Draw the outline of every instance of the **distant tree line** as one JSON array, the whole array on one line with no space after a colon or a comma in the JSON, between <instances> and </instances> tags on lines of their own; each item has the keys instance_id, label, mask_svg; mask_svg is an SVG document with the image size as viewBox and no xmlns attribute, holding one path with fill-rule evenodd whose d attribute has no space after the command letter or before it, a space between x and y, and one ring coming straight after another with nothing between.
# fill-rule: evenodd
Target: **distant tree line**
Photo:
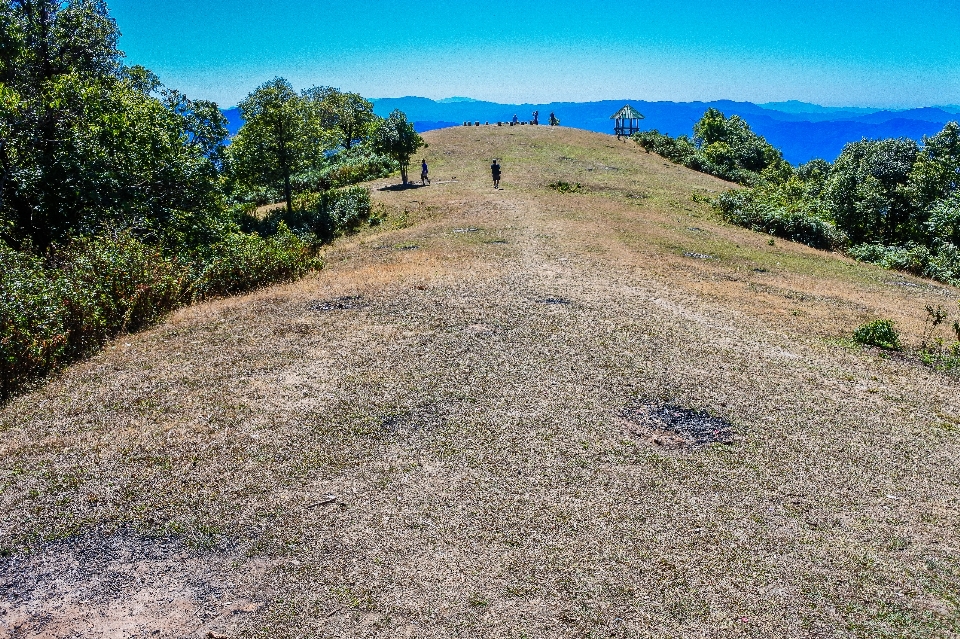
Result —
<instances>
[{"instance_id":1,"label":"distant tree line","mask_svg":"<svg viewBox=\"0 0 960 639\"><path fill-rule=\"evenodd\" d=\"M247 123L230 142L224 117L214 102L192 99L162 84L155 74L140 66L127 66L117 45L119 32L103 0L5 0L0 3L0 377L0 401L41 375L98 348L110 335L148 325L174 307L206 297L232 294L270 283L295 278L318 265L315 245L357 228L371 217L369 193L356 183L403 169L422 141L399 111L385 120L374 116L370 102L357 95L322 86L297 93L281 78L260 86L240 106ZM286 201L286 216L253 216L258 204Z\"/></svg>"},{"instance_id":2,"label":"distant tree line","mask_svg":"<svg viewBox=\"0 0 960 639\"><path fill-rule=\"evenodd\" d=\"M685 166L742 184L750 188L727 191L714 202L723 217L742 226L820 248L843 251L856 258L960 286L960 124L949 122L941 132L918 143L909 139L864 140L848 144L833 164L818 159L794 168L764 138L752 132L746 122L736 116L728 118L713 108L694 126L694 136L673 138L655 131L638 133L635 138L641 146Z\"/></svg>"}]
</instances>

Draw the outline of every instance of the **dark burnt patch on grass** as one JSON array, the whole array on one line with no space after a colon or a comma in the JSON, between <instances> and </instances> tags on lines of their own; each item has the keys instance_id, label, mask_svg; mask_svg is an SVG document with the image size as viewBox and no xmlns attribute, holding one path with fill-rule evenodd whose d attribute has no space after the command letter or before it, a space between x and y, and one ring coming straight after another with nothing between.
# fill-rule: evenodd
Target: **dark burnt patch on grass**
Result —
<instances>
[{"instance_id":1,"label":"dark burnt patch on grass","mask_svg":"<svg viewBox=\"0 0 960 639\"><path fill-rule=\"evenodd\" d=\"M442 426L444 419L443 412L437 404L424 404L408 410L405 409L387 412L379 416L379 432L389 436L397 436L418 434L436 431Z\"/></svg>"},{"instance_id":2,"label":"dark burnt patch on grass","mask_svg":"<svg viewBox=\"0 0 960 639\"><path fill-rule=\"evenodd\" d=\"M734 442L734 429L731 423L722 418L711 415L707 412L656 401L645 401L622 410L621 416L629 425L631 434L660 447L676 449L700 448L714 444L729 445Z\"/></svg>"},{"instance_id":3,"label":"dark burnt patch on grass","mask_svg":"<svg viewBox=\"0 0 960 639\"><path fill-rule=\"evenodd\" d=\"M327 300L319 300L308 303L308 308L313 311L322 312L341 310L356 310L365 308L368 304L363 300L362 296L357 295L355 296L343 296Z\"/></svg>"}]
</instances>

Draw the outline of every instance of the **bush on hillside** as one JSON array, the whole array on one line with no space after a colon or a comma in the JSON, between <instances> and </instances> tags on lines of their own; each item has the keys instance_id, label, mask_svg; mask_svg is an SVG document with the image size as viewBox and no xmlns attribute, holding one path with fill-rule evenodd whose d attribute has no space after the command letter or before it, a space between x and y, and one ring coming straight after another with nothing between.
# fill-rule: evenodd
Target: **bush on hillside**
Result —
<instances>
[{"instance_id":1,"label":"bush on hillside","mask_svg":"<svg viewBox=\"0 0 960 639\"><path fill-rule=\"evenodd\" d=\"M298 279L312 269L320 265L320 261L312 257L311 247L288 229L281 221L278 229L272 236L264 238L257 234L232 233L219 242L205 249L198 261L187 292L188 301L196 301L212 297L233 295L266 285Z\"/></svg>"},{"instance_id":2,"label":"bush on hillside","mask_svg":"<svg viewBox=\"0 0 960 639\"><path fill-rule=\"evenodd\" d=\"M563 180L559 180L549 184L547 186L561 194L574 193L580 193L584 191L584 186L580 183L571 183Z\"/></svg>"},{"instance_id":3,"label":"bush on hillside","mask_svg":"<svg viewBox=\"0 0 960 639\"><path fill-rule=\"evenodd\" d=\"M873 346L889 350L900 350L901 346L899 334L894 324L891 320L879 319L862 325L855 330L853 337L854 341L862 345Z\"/></svg>"},{"instance_id":4,"label":"bush on hillside","mask_svg":"<svg viewBox=\"0 0 960 639\"><path fill-rule=\"evenodd\" d=\"M723 219L740 226L825 250L830 250L841 247L844 243L844 236L834 225L818 216L813 211L792 209L775 202L771 202L752 190L726 192L716 199L714 205Z\"/></svg>"},{"instance_id":5,"label":"bush on hillside","mask_svg":"<svg viewBox=\"0 0 960 639\"><path fill-rule=\"evenodd\" d=\"M365 223L369 221L371 216L371 204L369 191L365 187L354 186L341 189L333 189L318 193L311 193L298 196L294 199L292 212L288 212L284 209L275 209L260 221L249 212L242 215L241 224L246 231L254 231L264 236L271 236L277 233L282 224L304 241L313 244L317 244L331 241L337 237L356 231Z\"/></svg>"},{"instance_id":6,"label":"bush on hillside","mask_svg":"<svg viewBox=\"0 0 960 639\"><path fill-rule=\"evenodd\" d=\"M235 232L192 258L192 263L163 253L160 248L143 243L127 231L74 241L61 249L51 251L46 259L0 244L0 267L5 275L0 281L0 400L5 400L30 381L94 351L116 334L149 326L174 309L193 300L242 292L256 287L299 277L318 264L311 256L310 247L283 227L270 239Z\"/></svg>"},{"instance_id":7,"label":"bush on hillside","mask_svg":"<svg viewBox=\"0 0 960 639\"><path fill-rule=\"evenodd\" d=\"M747 186L754 186L772 178L789 172L789 164L783 159L782 154L762 137L753 132L745 121L737 116L727 117L717 109L709 109L695 125L693 139L683 135L673 138L656 130L641 132L634 135L634 140L649 152L654 152L669 160L695 170L706 173Z\"/></svg>"},{"instance_id":8,"label":"bush on hillside","mask_svg":"<svg viewBox=\"0 0 960 639\"><path fill-rule=\"evenodd\" d=\"M633 137L642 147L690 168L733 181L750 188L726 193L712 201L721 218L741 226L821 249L842 250L857 259L960 286L960 155L960 123L949 123L936 136L924 138L922 146L911 139L863 140L846 145L834 164L818 159L793 169L763 138L753 133L744 120L710 109L694 127L694 137L671 138L656 131L640 132Z\"/></svg>"}]
</instances>

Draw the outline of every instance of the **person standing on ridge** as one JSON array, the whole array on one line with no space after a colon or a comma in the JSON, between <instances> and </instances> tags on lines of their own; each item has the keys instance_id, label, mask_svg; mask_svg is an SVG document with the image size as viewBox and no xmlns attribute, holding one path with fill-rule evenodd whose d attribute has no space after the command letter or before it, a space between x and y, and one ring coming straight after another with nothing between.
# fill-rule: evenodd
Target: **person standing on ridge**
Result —
<instances>
[{"instance_id":1,"label":"person standing on ridge","mask_svg":"<svg viewBox=\"0 0 960 639\"><path fill-rule=\"evenodd\" d=\"M491 166L491 171L495 189L499 189L499 185L501 177L501 168L499 164L497 159L495 158Z\"/></svg>"},{"instance_id":2,"label":"person standing on ridge","mask_svg":"<svg viewBox=\"0 0 960 639\"><path fill-rule=\"evenodd\" d=\"M534 111L532 114L532 124L535 125L539 125L538 116L539 118L539 111Z\"/></svg>"},{"instance_id":3,"label":"person standing on ridge","mask_svg":"<svg viewBox=\"0 0 960 639\"><path fill-rule=\"evenodd\" d=\"M421 181L422 185L426 185L430 184L428 166L426 160L422 158L421 175Z\"/></svg>"},{"instance_id":4,"label":"person standing on ridge","mask_svg":"<svg viewBox=\"0 0 960 639\"><path fill-rule=\"evenodd\" d=\"M513 126L514 125L517 125L519 122L517 114L514 114L512 121Z\"/></svg>"}]
</instances>

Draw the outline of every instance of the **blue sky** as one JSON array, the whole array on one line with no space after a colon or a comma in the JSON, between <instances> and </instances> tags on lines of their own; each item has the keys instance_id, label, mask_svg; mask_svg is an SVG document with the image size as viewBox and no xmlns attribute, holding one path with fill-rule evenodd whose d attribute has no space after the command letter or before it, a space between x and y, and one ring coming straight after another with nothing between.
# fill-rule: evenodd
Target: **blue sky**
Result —
<instances>
[{"instance_id":1,"label":"blue sky","mask_svg":"<svg viewBox=\"0 0 960 639\"><path fill-rule=\"evenodd\" d=\"M130 64L143 64L160 75L162 81L191 95L234 105L261 82L281 74L296 86L331 85L372 97L423 96L433 98L464 96L501 102L585 101L620 98L679 101L729 99L762 102L796 99L834 106L908 107L960 103L960 0L865 1L779 0L589 2L585 0L488 2L423 0L418 3L333 0L107 0L123 34L120 42Z\"/></svg>"}]
</instances>

